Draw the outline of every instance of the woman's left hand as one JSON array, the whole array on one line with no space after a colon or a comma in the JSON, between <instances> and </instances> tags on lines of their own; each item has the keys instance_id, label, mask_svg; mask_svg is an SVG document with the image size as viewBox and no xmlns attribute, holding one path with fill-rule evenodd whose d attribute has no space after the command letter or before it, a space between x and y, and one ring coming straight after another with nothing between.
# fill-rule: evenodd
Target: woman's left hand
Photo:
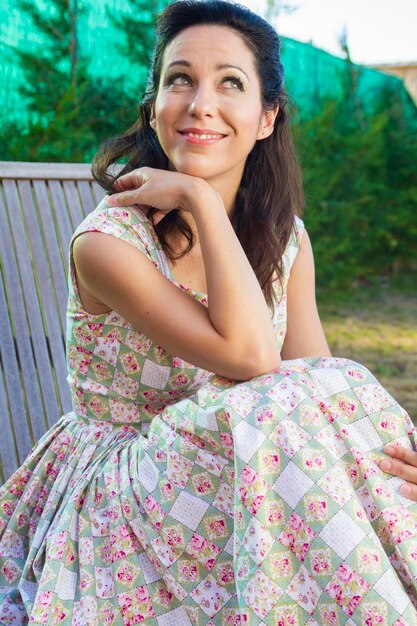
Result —
<instances>
[{"instance_id":1,"label":"woman's left hand","mask_svg":"<svg viewBox=\"0 0 417 626\"><path fill-rule=\"evenodd\" d=\"M402 485L399 492L404 496L417 502L417 453L406 448L396 445L389 445L385 447L384 451L391 459L383 459L380 463L380 467L383 471L401 478L407 482Z\"/></svg>"}]
</instances>

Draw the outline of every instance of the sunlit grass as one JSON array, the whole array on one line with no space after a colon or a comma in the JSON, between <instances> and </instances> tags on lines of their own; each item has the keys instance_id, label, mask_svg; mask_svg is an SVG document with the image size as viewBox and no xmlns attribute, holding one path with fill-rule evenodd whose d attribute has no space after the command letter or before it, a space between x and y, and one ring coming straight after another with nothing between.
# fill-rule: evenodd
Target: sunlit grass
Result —
<instances>
[{"instance_id":1,"label":"sunlit grass","mask_svg":"<svg viewBox=\"0 0 417 626\"><path fill-rule=\"evenodd\" d=\"M319 303L320 313L331 350L335 356L343 356L360 362L370 369L386 388L417 422L417 296L400 294L389 291L377 294L365 291L347 303L330 303L328 297L321 297Z\"/></svg>"}]
</instances>

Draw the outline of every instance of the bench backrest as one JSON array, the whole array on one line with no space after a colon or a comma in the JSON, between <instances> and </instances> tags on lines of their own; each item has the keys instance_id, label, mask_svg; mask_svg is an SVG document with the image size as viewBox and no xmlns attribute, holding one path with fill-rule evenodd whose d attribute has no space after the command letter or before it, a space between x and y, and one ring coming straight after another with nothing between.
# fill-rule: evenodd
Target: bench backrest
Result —
<instances>
[{"instance_id":1,"label":"bench backrest","mask_svg":"<svg viewBox=\"0 0 417 626\"><path fill-rule=\"evenodd\" d=\"M65 358L65 318L67 299L67 269L69 240L76 227L88 213L92 211L104 195L103 191L92 179L90 166L86 164L57 164L0 162L0 438L0 483L5 480L22 462L33 445L57 420L62 414L71 410L71 404Z\"/></svg>"}]
</instances>

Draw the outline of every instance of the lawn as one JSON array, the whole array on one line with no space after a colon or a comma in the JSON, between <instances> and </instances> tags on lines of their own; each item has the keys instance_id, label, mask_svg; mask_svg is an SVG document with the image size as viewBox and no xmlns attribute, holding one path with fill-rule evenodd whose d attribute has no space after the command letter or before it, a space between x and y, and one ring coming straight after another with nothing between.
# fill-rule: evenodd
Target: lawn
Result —
<instances>
[{"instance_id":1,"label":"lawn","mask_svg":"<svg viewBox=\"0 0 417 626\"><path fill-rule=\"evenodd\" d=\"M386 388L411 415L417 424L417 295L396 293L388 290L376 294L371 291L363 290L359 295L355 295L348 303L331 302L328 296L319 297L319 310L329 344L333 355L346 357L360 362L370 369Z\"/></svg>"}]
</instances>

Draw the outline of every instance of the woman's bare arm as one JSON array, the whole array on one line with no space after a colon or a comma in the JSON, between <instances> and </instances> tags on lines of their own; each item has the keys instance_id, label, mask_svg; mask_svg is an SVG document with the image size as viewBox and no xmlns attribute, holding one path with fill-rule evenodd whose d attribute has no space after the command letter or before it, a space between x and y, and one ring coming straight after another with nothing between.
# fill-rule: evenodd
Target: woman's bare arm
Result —
<instances>
[{"instance_id":1,"label":"woman's bare arm","mask_svg":"<svg viewBox=\"0 0 417 626\"><path fill-rule=\"evenodd\" d=\"M186 201L196 223L206 273L209 304L206 308L176 287L158 271L146 257L132 246L111 236L100 233L84 233L75 240L73 249L78 281L89 295L90 299L120 313L127 320L170 352L213 372L238 380L248 379L279 367L280 358L270 313L256 277L234 232L220 197L207 183L195 185L195 179L185 181L190 194ZM177 193L173 186L185 183L177 177L193 179L182 174L146 169L150 182L135 191L134 195L123 194L117 205L142 204L154 206L165 212L181 204L174 198L171 208L165 196ZM171 175L177 178L166 182ZM157 204L160 195L163 199Z\"/></svg>"}]
</instances>

